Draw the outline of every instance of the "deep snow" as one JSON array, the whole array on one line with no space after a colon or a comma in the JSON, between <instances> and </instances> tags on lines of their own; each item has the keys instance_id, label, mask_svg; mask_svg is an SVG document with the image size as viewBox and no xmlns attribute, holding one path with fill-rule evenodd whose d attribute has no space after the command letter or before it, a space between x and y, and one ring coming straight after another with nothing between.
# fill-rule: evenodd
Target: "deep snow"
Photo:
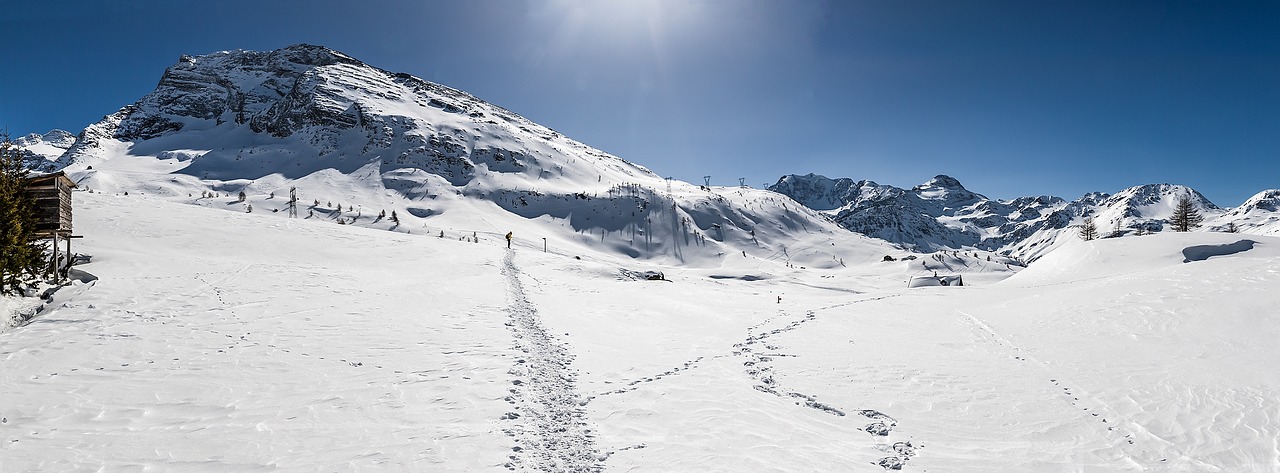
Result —
<instances>
[{"instance_id":1,"label":"deep snow","mask_svg":"<svg viewBox=\"0 0 1280 473\"><path fill-rule=\"evenodd\" d=\"M1280 468L1280 379L1276 295L1280 240L1249 235L1250 249L1187 262L1187 247L1240 247L1241 235L1197 233L1069 242L1018 274L966 252L887 263L870 257L819 270L757 255L728 254L700 265L664 266L568 243L545 254L538 234L520 234L510 252L497 236L472 241L333 224L327 221L213 210L154 197L77 192L78 251L93 257L39 318L0 337L0 471L126 470L241 471L385 470L474 471L880 471L899 464L907 471L1275 471ZM905 289L907 278L936 270L964 273L967 286ZM669 281L637 280L635 271L662 270Z\"/></svg>"}]
</instances>

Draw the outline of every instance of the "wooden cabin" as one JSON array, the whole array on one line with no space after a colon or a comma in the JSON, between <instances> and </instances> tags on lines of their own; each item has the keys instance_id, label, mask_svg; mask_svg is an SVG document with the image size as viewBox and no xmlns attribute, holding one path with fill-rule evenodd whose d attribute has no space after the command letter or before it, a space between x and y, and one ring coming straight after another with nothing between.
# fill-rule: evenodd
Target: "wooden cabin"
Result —
<instances>
[{"instance_id":1,"label":"wooden cabin","mask_svg":"<svg viewBox=\"0 0 1280 473\"><path fill-rule=\"evenodd\" d=\"M72 236L72 189L77 188L75 183L61 171L54 173L27 178L26 191L34 200L36 209L35 239L52 239L50 261L47 273L56 281L62 280L67 274L72 263L71 240L80 236ZM59 253L59 240L65 240L65 250Z\"/></svg>"},{"instance_id":2,"label":"wooden cabin","mask_svg":"<svg viewBox=\"0 0 1280 473\"><path fill-rule=\"evenodd\" d=\"M35 228L37 235L44 238L59 236L69 236L72 232L72 191L77 185L63 172L59 172L28 178L27 185L27 191L35 201L37 222Z\"/></svg>"}]
</instances>

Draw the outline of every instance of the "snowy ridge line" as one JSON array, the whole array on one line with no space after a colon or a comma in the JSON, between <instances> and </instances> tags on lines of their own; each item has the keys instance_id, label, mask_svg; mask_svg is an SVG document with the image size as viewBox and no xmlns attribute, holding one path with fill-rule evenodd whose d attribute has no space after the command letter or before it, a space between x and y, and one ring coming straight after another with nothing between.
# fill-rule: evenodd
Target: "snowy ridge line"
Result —
<instances>
[{"instance_id":1,"label":"snowy ridge line","mask_svg":"<svg viewBox=\"0 0 1280 473\"><path fill-rule=\"evenodd\" d=\"M781 347L763 343L770 337L797 329L804 324L817 318L816 311L833 309L859 303L876 301L900 296L901 293L842 303L807 311L804 317L792 321L784 326L765 332L751 335L743 342L734 344L733 355L747 357L743 364L747 375L759 383L753 387L757 390L783 398L794 399L795 404L839 417L846 417L846 411L835 406L818 401L817 396L794 391L781 387L773 376L773 367L769 365L775 357L796 356L779 352ZM874 448L889 455L871 463L888 470L900 470L916 453L918 446L909 441L899 441L892 444L875 444ZM853 412L874 421L864 427L855 428L876 437L888 437L898 422L895 418L874 409L860 409ZM767 324L774 319L785 317L787 312L780 310L778 315L748 329L749 333ZM753 346L759 342L768 353L757 352Z\"/></svg>"},{"instance_id":2,"label":"snowy ridge line","mask_svg":"<svg viewBox=\"0 0 1280 473\"><path fill-rule=\"evenodd\" d=\"M537 311L525 295L514 260L515 251L508 249L503 261L501 271L507 280L511 303L507 310L509 319L506 323L512 334L517 355L516 363L508 373L514 376L507 400L513 408L501 418L513 424L503 432L514 438L516 444L505 467L510 470L556 472L598 472L603 470L602 462L607 456L601 455L595 446L594 436L585 419L584 406L588 402L580 399L575 386L576 374L569 366L573 358L566 348L549 335L540 322Z\"/></svg>"}]
</instances>

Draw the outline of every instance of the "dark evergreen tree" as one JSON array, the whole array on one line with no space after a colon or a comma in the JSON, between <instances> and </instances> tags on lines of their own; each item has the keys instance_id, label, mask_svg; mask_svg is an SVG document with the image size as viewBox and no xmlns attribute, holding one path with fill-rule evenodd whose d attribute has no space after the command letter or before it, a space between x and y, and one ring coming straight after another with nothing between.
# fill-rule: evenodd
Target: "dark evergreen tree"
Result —
<instances>
[{"instance_id":1,"label":"dark evergreen tree","mask_svg":"<svg viewBox=\"0 0 1280 473\"><path fill-rule=\"evenodd\" d=\"M1173 215L1170 218L1170 224L1175 231L1182 232L1187 232L1194 228L1199 227L1204 218L1195 207L1189 195L1184 195L1178 199Z\"/></svg>"},{"instance_id":2,"label":"dark evergreen tree","mask_svg":"<svg viewBox=\"0 0 1280 473\"><path fill-rule=\"evenodd\" d=\"M21 149L9 139L8 134L0 134L0 294L16 294L21 292L25 281L35 277L43 260L43 248L33 241L36 221L35 202L26 191L27 180L29 173L23 162Z\"/></svg>"}]
</instances>

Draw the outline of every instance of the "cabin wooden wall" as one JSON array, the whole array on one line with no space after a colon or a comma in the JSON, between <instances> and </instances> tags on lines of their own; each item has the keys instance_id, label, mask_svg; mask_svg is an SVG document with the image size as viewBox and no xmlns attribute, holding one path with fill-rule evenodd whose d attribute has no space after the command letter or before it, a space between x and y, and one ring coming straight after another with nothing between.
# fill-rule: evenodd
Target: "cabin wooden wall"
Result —
<instances>
[{"instance_id":1,"label":"cabin wooden wall","mask_svg":"<svg viewBox=\"0 0 1280 473\"><path fill-rule=\"evenodd\" d=\"M35 201L36 207L36 231L42 233L49 232L68 233L72 232L72 199L71 186L63 179L54 179L44 182L33 183L26 189Z\"/></svg>"}]
</instances>

